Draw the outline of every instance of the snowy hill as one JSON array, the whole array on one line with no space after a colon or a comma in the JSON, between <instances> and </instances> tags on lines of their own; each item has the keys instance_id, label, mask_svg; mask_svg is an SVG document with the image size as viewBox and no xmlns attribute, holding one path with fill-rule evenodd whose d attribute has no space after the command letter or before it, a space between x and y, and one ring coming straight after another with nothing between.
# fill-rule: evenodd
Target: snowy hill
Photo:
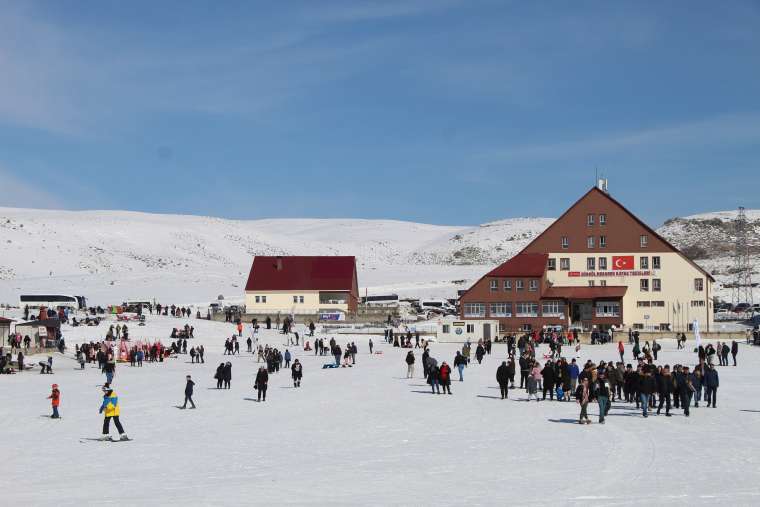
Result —
<instances>
[{"instance_id":1,"label":"snowy hill","mask_svg":"<svg viewBox=\"0 0 760 507\"><path fill-rule=\"evenodd\" d=\"M372 290L423 291L432 295L442 289L453 295L455 286L480 276L485 268L510 258L549 224L552 219L512 219L476 227L440 226L388 220L284 219L242 221L213 218L114 211L88 211L80 212L0 208L0 302L15 303L20 291L42 290L85 294L93 301L105 304L126 297L191 298L188 302L207 301L219 294L239 299L254 255L356 255L361 286Z\"/></svg>"},{"instance_id":2,"label":"snowy hill","mask_svg":"<svg viewBox=\"0 0 760 507\"><path fill-rule=\"evenodd\" d=\"M221 293L228 299L240 299L253 255L356 255L361 289L371 294L395 292L405 295L454 297L457 289L465 288L492 267L510 258L554 221L550 218L513 218L472 227L432 225L389 220L335 219L300 219L230 220L217 218L114 211L62 211L0 208L0 303L16 303L21 292L44 291L82 294L99 304L119 302L125 297L152 298L190 303L208 302ZM730 299L730 291L722 291L720 284L731 279L734 212L718 212L669 220L658 231L717 277L719 294ZM749 210L753 251L760 254L760 211Z\"/></svg>"}]
</instances>

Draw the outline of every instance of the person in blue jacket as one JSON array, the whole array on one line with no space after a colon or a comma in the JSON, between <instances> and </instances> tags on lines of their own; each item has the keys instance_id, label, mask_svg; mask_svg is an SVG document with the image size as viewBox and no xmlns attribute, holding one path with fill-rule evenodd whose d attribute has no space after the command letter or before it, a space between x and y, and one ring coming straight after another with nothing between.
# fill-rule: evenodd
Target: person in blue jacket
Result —
<instances>
[{"instance_id":1,"label":"person in blue jacket","mask_svg":"<svg viewBox=\"0 0 760 507\"><path fill-rule=\"evenodd\" d=\"M290 352L286 349L285 353L284 354L285 368L290 368L291 356Z\"/></svg>"},{"instance_id":2,"label":"person in blue jacket","mask_svg":"<svg viewBox=\"0 0 760 507\"><path fill-rule=\"evenodd\" d=\"M577 389L577 384L580 371L575 358L573 358L568 368L569 370L570 379L571 383L570 387L572 393L575 393Z\"/></svg>"}]
</instances>

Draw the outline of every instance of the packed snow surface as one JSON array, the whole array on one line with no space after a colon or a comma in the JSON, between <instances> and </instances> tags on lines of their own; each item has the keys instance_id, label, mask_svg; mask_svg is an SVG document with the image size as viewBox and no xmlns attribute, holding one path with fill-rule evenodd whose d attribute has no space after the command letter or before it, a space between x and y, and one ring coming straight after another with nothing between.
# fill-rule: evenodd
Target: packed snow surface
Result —
<instances>
[{"instance_id":1,"label":"packed snow surface","mask_svg":"<svg viewBox=\"0 0 760 507\"><path fill-rule=\"evenodd\" d=\"M515 505L758 505L760 501L760 406L758 402L760 349L740 345L739 367L721 367L717 408L693 408L689 419L676 409L672 418L652 416L644 420L634 406L615 402L604 426L597 424L597 406L590 405L591 426L577 425L579 406L572 402L527 402L525 393L517 388L502 402L495 380L495 370L506 355L506 347L496 344L481 366L474 362L465 371L464 382L452 381L453 395L432 395L422 376L418 349L416 378L406 380L405 349L394 349L375 336L377 355L368 355L367 336L336 336L341 345L353 339L360 349L355 368L320 369L332 359L287 346L304 364L303 387L294 390L287 371L272 374L266 403L256 403L252 380L258 365L252 355L222 356L222 343L233 331L231 324L191 320L197 338L188 345L206 345L206 364L196 365L186 356L137 368L119 363L113 385L121 403L121 420L133 442L112 443L81 440L100 436L102 417L98 413L104 376L91 364L81 371L70 356L55 354L53 375L39 375L37 371L0 377L0 474L5 505L218 505L222 504L405 505L462 504ZM167 344L171 328L184 325L184 319L149 316L146 327L130 326L131 339L160 338ZM680 352L672 340L662 340L661 363L694 365L693 342ZM108 322L96 328L62 328L71 350L76 342L102 339ZM615 346L583 346L578 361L618 358ZM232 361L232 389L216 390L213 374L220 361ZM50 403L47 399L52 382L61 385L61 420L49 420ZM180 410L187 373L194 377L196 410ZM457 344L432 344L432 357L452 363ZM259 341L283 348L284 335L263 331Z\"/></svg>"}]
</instances>

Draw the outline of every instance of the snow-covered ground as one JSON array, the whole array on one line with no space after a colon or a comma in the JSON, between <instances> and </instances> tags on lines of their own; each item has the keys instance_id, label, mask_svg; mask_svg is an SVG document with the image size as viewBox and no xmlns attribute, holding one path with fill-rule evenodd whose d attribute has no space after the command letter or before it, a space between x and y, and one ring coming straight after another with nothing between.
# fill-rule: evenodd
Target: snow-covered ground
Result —
<instances>
[{"instance_id":1,"label":"snow-covered ground","mask_svg":"<svg viewBox=\"0 0 760 507\"><path fill-rule=\"evenodd\" d=\"M289 347L304 364L303 388L293 389L287 371L272 375L266 404L256 402L251 380L258 365L250 355L222 356L222 343L233 331L229 324L190 320L198 336L189 345L205 344L206 364L192 365L188 355L135 369L120 363L113 383L121 401L122 421L133 441L126 443L80 442L83 438L99 437L102 418L98 415L103 377L95 366L79 371L73 359L55 354L54 375L28 373L0 377L0 481L4 505L90 505L95 504L206 505L257 503L408 505L450 504L593 505L757 505L760 501L760 404L756 395L760 386L760 349L740 345L739 367L721 367L717 408L695 408L687 420L678 409L674 418L654 417L645 420L632 406L615 403L605 425L579 426L577 403L525 402L525 393L513 389L507 402L499 399L494 373L507 351L495 344L493 355L465 370L465 382L453 381L453 396L432 396L419 371L414 379L405 379L404 351L374 340L382 354L368 355L367 337L355 338L360 351L355 368L320 369L329 360ZM185 324L183 319L149 316L147 327L130 326L132 338L168 338L171 328ZM676 350L673 341L662 341L661 363L694 364L694 353ZM69 344L102 337L107 326L63 329ZM213 375L217 364L232 361L232 390L216 390ZM583 346L579 361L617 358L614 346ZM180 410L186 374L194 376L196 410ZM61 420L51 420L48 393L54 381L62 391ZM440 361L452 361L456 345L433 344L431 353ZM262 341L281 347L283 336L264 332ZM590 417L596 422L597 407L593 406ZM352 337L337 336L341 344Z\"/></svg>"}]
</instances>

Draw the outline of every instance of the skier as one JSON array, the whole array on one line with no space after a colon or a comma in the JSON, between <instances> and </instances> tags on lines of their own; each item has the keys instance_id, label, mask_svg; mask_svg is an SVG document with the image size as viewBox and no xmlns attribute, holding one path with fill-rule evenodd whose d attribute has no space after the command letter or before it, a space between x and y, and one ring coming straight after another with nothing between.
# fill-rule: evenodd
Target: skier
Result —
<instances>
[{"instance_id":1,"label":"skier","mask_svg":"<svg viewBox=\"0 0 760 507\"><path fill-rule=\"evenodd\" d=\"M60 392L57 384L52 384L52 388L51 395L47 398L51 400L52 410L52 414L50 417L55 419L59 418L59 414L58 409L60 401Z\"/></svg>"},{"instance_id":2,"label":"skier","mask_svg":"<svg viewBox=\"0 0 760 507\"><path fill-rule=\"evenodd\" d=\"M303 377L302 364L296 358L291 368L292 376L295 388L299 388L301 383L302 375Z\"/></svg>"},{"instance_id":3,"label":"skier","mask_svg":"<svg viewBox=\"0 0 760 507\"><path fill-rule=\"evenodd\" d=\"M508 391L509 375L507 363L506 361L503 361L501 365L497 368L496 375L496 379L499 385L501 393L501 400L508 398Z\"/></svg>"},{"instance_id":4,"label":"skier","mask_svg":"<svg viewBox=\"0 0 760 507\"><path fill-rule=\"evenodd\" d=\"M266 395L268 380L268 372L264 366L260 367L255 380L254 387L258 392L258 401L261 402L263 397L263 401L266 401Z\"/></svg>"},{"instance_id":5,"label":"skier","mask_svg":"<svg viewBox=\"0 0 760 507\"><path fill-rule=\"evenodd\" d=\"M120 413L120 408L117 394L111 389L110 384L105 384L102 389L104 394L102 403L98 413L105 413L101 440L111 440L110 433L110 422L112 418L120 436L120 440L125 441L129 439L122 426L119 419Z\"/></svg>"}]
</instances>

